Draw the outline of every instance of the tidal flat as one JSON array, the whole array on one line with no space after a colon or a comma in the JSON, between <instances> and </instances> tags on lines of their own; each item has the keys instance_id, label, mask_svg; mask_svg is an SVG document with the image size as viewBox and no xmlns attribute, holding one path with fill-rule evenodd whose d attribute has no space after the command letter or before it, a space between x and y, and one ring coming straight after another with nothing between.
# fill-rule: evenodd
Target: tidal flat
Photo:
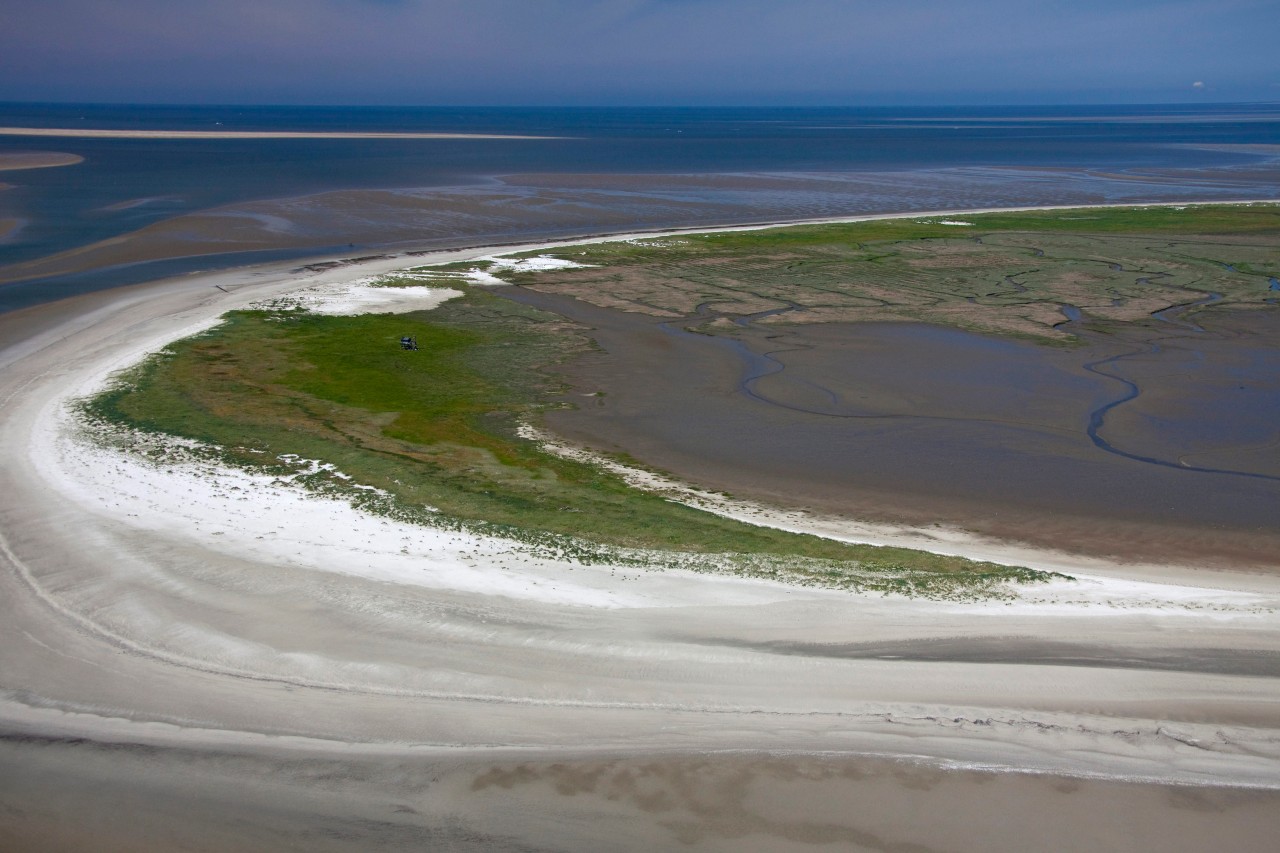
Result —
<instances>
[{"instance_id":1,"label":"tidal flat","mask_svg":"<svg viewBox=\"0 0 1280 853\"><path fill-rule=\"evenodd\" d=\"M296 303L265 304L149 360L88 408L102 421L198 440L239 465L281 467L280 458L322 460L423 522L459 524L542 544L591 560L622 559L621 548L817 559L798 573L811 582L852 575L845 567L969 574L984 585L1003 570L909 551L879 551L741 525L638 492L590 465L549 455L520 433L523 424L546 425L575 441L725 494L857 520L955 527L990 537L1102 557L1239 567L1273 563L1280 488L1273 452L1279 439L1269 416L1280 397L1274 341L1277 205L1068 210L892 220L599 242L516 259L424 268L380 287L471 284L428 313L318 316ZM394 345L401 335L415 335L423 349L407 354ZM316 474L316 485L341 490L339 478Z\"/></svg>"},{"instance_id":2,"label":"tidal flat","mask_svg":"<svg viewBox=\"0 0 1280 853\"><path fill-rule=\"evenodd\" d=\"M547 414L549 425L566 436L735 494L852 517L920 524L939 523L1080 553L1196 564L1275 565L1280 488L1273 414L1280 399L1277 295L1276 206L995 214L671 238L564 250L585 268L510 276L522 286L509 296L588 325L601 350L564 366L576 404Z\"/></svg>"},{"instance_id":3,"label":"tidal flat","mask_svg":"<svg viewBox=\"0 0 1280 853\"><path fill-rule=\"evenodd\" d=\"M8 316L0 382L0 472L9 488L0 506L0 673L1 842L26 849L423 849L756 849L1141 850L1266 849L1277 823L1276 669L1280 580L1258 561L1251 572L1103 560L1026 548L999 562L1072 575L1002 587L1003 595L929 595L593 560L610 554L518 548L475 526L435 526L370 505L411 486L453 512L626 532L628 513L654 521L643 537L739 541L745 528L602 475L624 465L656 479L662 470L616 450L594 473L520 425L605 410L669 372L709 396L746 396L769 408L919 416L933 408L958 423L982 417L1044 428L1077 411L1096 375L1076 362L1109 327L1058 313L1066 326L1037 337L899 321L789 324L778 308L637 312L555 293L591 246L532 246L522 262L478 250L436 257L433 269L392 274L418 257L367 259L191 277ZM1247 342L1271 296L1223 287L1224 298L1136 322L1200 339L1232 332ZM307 308L310 292L350 299L354 280L405 287L396 303L439 291L414 314L333 317ZM758 552L799 562L837 558L861 525L838 517L826 538L752 533ZM775 350L774 334L806 336L863 361L884 378L864 395L838 363ZM585 381L624 362L610 347L610 323L641 335L629 378L611 391ZM991 398L978 382L1011 352L1017 362L990 377L1051 399ZM935 380L919 397L902 392L905 378L953 361L956 381ZM109 388L98 415L126 432L86 434L84 400ZM709 346L703 363L645 356L652 347ZM637 259L687 234L602 246ZM954 552L951 530L928 527L933 551ZM979 226L917 223L949 239ZM588 494L592 513L546 498ZM1118 443L1110 418L1129 403L1107 410L1099 435ZM403 334L417 335L419 351L400 350ZM650 415L681 413L666 399ZM1244 276L1270 272L1264 256ZM804 375L834 395L791 381Z\"/></svg>"},{"instance_id":4,"label":"tidal flat","mask_svg":"<svg viewBox=\"0 0 1280 853\"><path fill-rule=\"evenodd\" d=\"M86 404L86 412L111 440L113 427L198 441L220 460L275 475L291 476L317 462L342 473L312 469L305 476L314 489L348 496L365 508L430 526L469 530L523 543L531 548L583 561L728 572L822 586L949 595L993 591L1003 581L1046 581L1050 574L904 549L855 545L731 521L642 491L589 463L554 456L520 434L522 425L543 415L562 389L546 370L594 348L586 328L475 287L464 296L412 315L320 316L287 302L229 316L224 324L169 348L118 379L113 389ZM419 349L406 353L398 344L403 336L413 336ZM127 447L140 443L131 432L113 440Z\"/></svg>"}]
</instances>

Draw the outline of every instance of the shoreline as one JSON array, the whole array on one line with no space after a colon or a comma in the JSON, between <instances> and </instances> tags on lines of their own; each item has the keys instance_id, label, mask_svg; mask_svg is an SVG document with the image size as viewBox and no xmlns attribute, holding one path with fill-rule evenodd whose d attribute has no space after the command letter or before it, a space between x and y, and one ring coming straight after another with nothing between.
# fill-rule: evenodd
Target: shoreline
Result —
<instances>
[{"instance_id":1,"label":"shoreline","mask_svg":"<svg viewBox=\"0 0 1280 853\"><path fill-rule=\"evenodd\" d=\"M811 218L762 222L744 222L709 227L697 226L601 233L588 233L578 237L539 241L519 241L490 243L454 248L416 250L410 247L386 249L397 257L418 258L461 252L478 252L484 254L510 254L534 251L547 251L583 244L704 234L743 232L792 227L847 224L874 221L1006 213L1024 213L1100 209L1182 208L1199 206L1280 205L1280 197L1229 200L1132 203L1109 203L1077 205L1024 206L948 209L913 212L862 214L840 217ZM307 260L301 258L293 262L307 265L344 259L343 255L319 255ZM425 266L429 263L412 263L408 266ZM470 257L457 260L474 260ZM451 263L454 259L439 262Z\"/></svg>"},{"instance_id":2,"label":"shoreline","mask_svg":"<svg viewBox=\"0 0 1280 853\"><path fill-rule=\"evenodd\" d=\"M334 276L343 278L381 275L403 269L476 260L486 256L548 251L579 245L695 234L726 233L871 221L1009 213L1095 209L1280 204L1280 198L1233 201L1136 203L1097 205L1027 206L984 209L960 209L911 213L863 214L847 217L763 223L744 223L712 228L697 227L601 234L560 240L490 244L452 249L406 250L357 257L328 255L199 273L87 294L0 314L0 334L13 323L4 321L43 315L55 306L97 296L111 303L110 294L116 290L140 291L169 284L207 284L229 295L269 286L272 295L292 286L299 289L308 286L307 275L324 285ZM1183 585L1190 580L1218 577L1233 589L1272 589L1272 574L1242 566L1198 568L1191 564L1155 563L1110 558L1054 550L1016 540L993 539L958 528L916 526L891 521L868 521L843 516L808 513L747 500L719 509L722 515L755 524L862 544L912 548L950 556L1071 573L1121 579L1137 577ZM167 341L139 351L132 357L135 361ZM220 314L236 308L230 306L208 320L212 325ZM683 489L699 492L693 484L679 484ZM293 282L293 276L304 276L303 281ZM0 370L9 363L0 359Z\"/></svg>"},{"instance_id":3,"label":"shoreline","mask_svg":"<svg viewBox=\"0 0 1280 853\"><path fill-rule=\"evenodd\" d=\"M410 239L369 246L360 250L366 257L399 256L410 258L464 251L522 251L619 240L762 230L784 227L832 225L870 221L988 214L1101 209L1177 208L1190 206L1280 204L1278 197L1205 201L1147 202L1053 205L1028 205L987 208L938 209L914 212L872 213L843 216L756 221L740 221L708 226L698 225L663 228L642 228L617 231L583 231L571 237L524 238L478 242L465 242L460 246L428 247ZM309 250L305 248L284 249L263 246L231 252L288 252L291 261L237 264L213 272L241 269L271 269L284 264L302 265L350 259L353 248L340 253ZM171 220L163 220L137 231L10 265L22 269L45 264L58 259L74 258L144 233ZM63 276L79 276L88 272L84 268L73 266L60 272L19 272L0 270L0 289L13 285L36 286ZM225 251L200 251L192 254L143 258L107 264L103 269L122 270L154 263L163 264L227 256ZM198 216L211 211L194 211L186 216ZM153 281L164 280L173 276L157 276Z\"/></svg>"},{"instance_id":4,"label":"shoreline","mask_svg":"<svg viewBox=\"0 0 1280 853\"><path fill-rule=\"evenodd\" d=\"M575 825L665 826L652 811L596 788L556 795L555 774L696 765L688 777L847 806L849 779L895 779L883 803L946 807L1012 780L1008 796L1037 785L1019 807L1046 814L1103 793L1139 825L1155 829L1184 814L1165 794L1257 796L1261 824L1273 828L1280 767L1280 729L1273 718L1280 680L1266 667L1280 641L1280 578L1157 566L1091 565L1076 581L1019 589L1017 601L953 602L857 595L681 571L647 572L533 560L454 534L361 517L348 504L213 466L163 469L110 449L88 450L68 428L65 404L170 340L208 327L227 311L277 295L405 268L521 251L487 246L308 269L295 261L166 280L0 315L0 474L10 486L0 503L0 673L0 765L69 780L99 765L105 782L82 796L95 803L169 773L209 801L255 808L321 772L344 797L367 797L382 810L405 799L405 781L455 792L458 812L482 827L497 803L517 802ZM225 790L205 778L233 760L238 782ZM177 802L173 815L191 811L164 786L143 802ZM583 243L578 239L520 246L533 252ZM1157 666L1170 655L1186 658L1180 670Z\"/></svg>"}]
</instances>

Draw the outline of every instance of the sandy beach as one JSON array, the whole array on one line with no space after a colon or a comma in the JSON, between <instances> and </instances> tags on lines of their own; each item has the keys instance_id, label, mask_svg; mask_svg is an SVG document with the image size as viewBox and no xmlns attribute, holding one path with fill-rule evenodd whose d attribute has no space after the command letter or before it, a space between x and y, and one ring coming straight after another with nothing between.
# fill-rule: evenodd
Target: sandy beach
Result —
<instances>
[{"instance_id":1,"label":"sandy beach","mask_svg":"<svg viewBox=\"0 0 1280 853\"><path fill-rule=\"evenodd\" d=\"M6 808L0 846L29 850L147 848L224 849L727 850L1138 850L1269 849L1280 826L1280 579L1274 575L1107 562L967 536L802 517L769 508L725 504L716 510L846 538L1014 560L1075 576L982 604L863 596L728 577L568 564L518 553L509 543L378 519L284 479L268 479L193 460L163 466L93 442L68 406L150 351L212 325L223 312L303 289L347 288L351 280L420 263L475 259L491 247L305 268L281 264L157 282L0 315L0 474L7 486L0 500L0 800Z\"/></svg>"},{"instance_id":2,"label":"sandy beach","mask_svg":"<svg viewBox=\"0 0 1280 853\"><path fill-rule=\"evenodd\" d=\"M550 137L495 134L444 133L340 132L274 131L211 131L65 128L27 127L0 127L0 136L34 137L38 138L131 139L472 139L544 139Z\"/></svg>"}]
</instances>

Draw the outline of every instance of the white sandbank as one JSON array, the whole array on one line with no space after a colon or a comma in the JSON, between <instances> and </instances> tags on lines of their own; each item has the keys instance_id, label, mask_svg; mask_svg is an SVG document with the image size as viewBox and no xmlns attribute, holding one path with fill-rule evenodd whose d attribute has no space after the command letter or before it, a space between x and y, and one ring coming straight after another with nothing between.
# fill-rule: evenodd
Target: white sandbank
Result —
<instances>
[{"instance_id":1,"label":"white sandbank","mask_svg":"<svg viewBox=\"0 0 1280 853\"><path fill-rule=\"evenodd\" d=\"M71 405L147 354L213 325L225 311L303 294L329 310L367 310L364 280L428 261L442 264L582 244L575 241L399 256L311 272L278 265L176 279L139 289L0 351L0 475L8 487L0 505L0 670L6 674L0 719L16 730L173 745L228 744L255 751L264 739L304 749L411 754L414 749L539 751L765 749L895 755L960 766L1263 788L1280 787L1277 678L1218 664L1257 666L1280 645L1280 583L1268 576L1115 565L983 541L956 531L866 525L744 505L644 472L618 471L643 486L724 515L857 541L899 544L1068 572L1079 579L1023 588L1015 600L968 603L857 595L730 577L581 565L534 557L501 540L393 522L307 492L291 477L265 478L194 458L163 465L100 443L81 429ZM1096 663L883 659L845 654L844 649L886 643L963 645L1005 641L1013 656L1025 643L1079 644ZM1184 669L1131 664L1156 652L1187 648L1207 659ZM596 238L589 242L669 236L669 232Z\"/></svg>"},{"instance_id":2,"label":"white sandbank","mask_svg":"<svg viewBox=\"0 0 1280 853\"><path fill-rule=\"evenodd\" d=\"M45 138L123 138L146 139L424 139L548 139L557 137L493 134L449 133L347 132L263 131L234 131L150 130L28 127L0 127L0 136L40 137Z\"/></svg>"}]
</instances>

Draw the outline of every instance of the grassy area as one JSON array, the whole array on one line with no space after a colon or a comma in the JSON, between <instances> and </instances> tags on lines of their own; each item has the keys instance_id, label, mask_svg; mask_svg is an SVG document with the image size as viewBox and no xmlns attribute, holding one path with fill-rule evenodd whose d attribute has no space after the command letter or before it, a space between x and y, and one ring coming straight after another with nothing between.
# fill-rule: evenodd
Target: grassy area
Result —
<instances>
[{"instance_id":1,"label":"grassy area","mask_svg":"<svg viewBox=\"0 0 1280 853\"><path fill-rule=\"evenodd\" d=\"M510 282L568 295L601 305L671 317L701 316L693 324L699 331L732 333L732 327L714 320L783 309L765 323L921 321L1057 344L1073 342L1064 307L1080 309L1086 325L1146 322L1154 312L1195 302L1214 292L1223 297L1212 309L1259 306L1276 296L1270 281L1280 274L1280 205L1137 207L942 216L632 240L568 247L549 254L589 268L530 273L497 270L494 274Z\"/></svg>"},{"instance_id":2,"label":"grassy area","mask_svg":"<svg viewBox=\"0 0 1280 853\"><path fill-rule=\"evenodd\" d=\"M484 262L455 264L387 280L387 284L464 286L466 295L430 312L402 315L322 316L299 310L287 298L264 310L232 313L213 331L174 344L85 406L99 423L198 440L230 464L293 475L307 467L299 458L328 461L351 480L317 469L303 478L314 489L343 495L373 511L420 523L465 528L522 542L537 553L595 562L729 572L808 585L953 597L994 593L1004 582L1044 580L1045 574L902 549L855 546L733 522L636 489L595 465L555 455L517 433L561 392L547 369L592 347L587 332L559 318L464 285L469 270L630 310L687 318L691 329L734 334L729 318L786 308L763 323L917 319L1061 344L1064 304L1081 309L1087 324L1150 322L1150 313L1219 292L1222 305L1261 305L1280 270L1280 206L1257 205L1054 211L891 220L597 243L549 253L588 267L527 272ZM408 353L397 346L401 335L415 335L421 349Z\"/></svg>"},{"instance_id":3,"label":"grassy area","mask_svg":"<svg viewBox=\"0 0 1280 853\"><path fill-rule=\"evenodd\" d=\"M219 328L174 344L124 377L117 386L86 404L88 413L100 422L193 439L215 447L222 460L252 469L294 474L302 465L296 457L326 461L351 480L322 469L305 478L313 488L346 496L372 510L419 523L464 528L514 539L541 553L580 560L734 573L827 587L952 596L994 591L1005 580L1044 580L1043 573L902 549L855 546L733 522L635 489L593 465L556 456L517 435L517 425L535 415L558 390L543 369L592 346L585 334L557 318L475 289L431 312L403 315L323 316L291 309L233 312ZM417 336L419 351L402 351L397 343L402 334ZM353 488L354 484L376 487L381 493Z\"/></svg>"},{"instance_id":4,"label":"grassy area","mask_svg":"<svg viewBox=\"0 0 1280 853\"><path fill-rule=\"evenodd\" d=\"M731 231L569 247L566 256L577 260L577 252L587 251L591 262L609 257L615 262L650 262L656 249L668 259L691 258L717 252L781 251L847 243L868 243L955 237L958 226L941 224L945 221L972 222L973 233L1012 232L1053 232L1089 235L1187 235L1226 236L1270 235L1280 233L1280 204L1261 203L1244 205L1221 205L1217 204L1149 207L1109 207L886 219L834 224L785 226L746 231Z\"/></svg>"}]
</instances>

